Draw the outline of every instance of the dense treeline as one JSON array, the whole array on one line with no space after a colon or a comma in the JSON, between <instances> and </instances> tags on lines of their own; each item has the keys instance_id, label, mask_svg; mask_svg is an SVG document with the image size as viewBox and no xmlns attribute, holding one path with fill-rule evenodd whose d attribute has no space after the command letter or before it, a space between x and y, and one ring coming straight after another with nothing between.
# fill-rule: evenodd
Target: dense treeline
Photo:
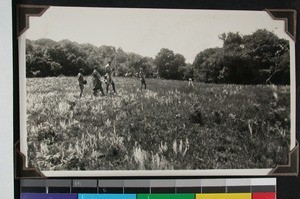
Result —
<instances>
[{"instance_id":1,"label":"dense treeline","mask_svg":"<svg viewBox=\"0 0 300 199\"><path fill-rule=\"evenodd\" d=\"M278 38L274 33L260 29L250 35L241 35L238 33L224 33L218 37L223 41L223 47L219 48L210 48L198 53L192 64L187 63L183 55L174 53L172 50L164 48L159 51L155 58L148 57L144 57L135 53L124 52L121 48L116 49L114 46L103 46L97 47L90 44L80 44L67 40L63 40L58 42L48 39L40 39L35 41L27 40L26 45L26 73L27 77L36 77L57 76L61 75L68 76L73 76L77 74L79 69L83 67L85 75L90 74L96 65L99 69L100 73L104 73L104 66L107 62L112 60L112 65L116 76L135 76L142 68L147 77L158 77L166 79L175 79L184 80L192 77L196 81L216 83L255 84L273 83L276 84L289 84L290 65L289 50L289 44L287 40Z\"/></svg>"},{"instance_id":2,"label":"dense treeline","mask_svg":"<svg viewBox=\"0 0 300 199\"><path fill-rule=\"evenodd\" d=\"M195 71L194 77L199 81L219 83L253 84L275 83L276 84L289 84L290 67L289 48L289 44L287 40L278 38L274 33L264 30L258 30L250 35L241 36L239 33L233 33L223 34L218 37L223 41L223 48L213 48L204 50L197 55L193 64Z\"/></svg>"},{"instance_id":3,"label":"dense treeline","mask_svg":"<svg viewBox=\"0 0 300 199\"><path fill-rule=\"evenodd\" d=\"M89 44L79 44L76 42L72 42L68 40L63 40L58 42L48 39L40 39L35 41L27 40L26 47L26 73L27 77L36 77L57 76L61 75L68 76L72 76L77 75L80 68L84 69L85 76L86 75L90 74L96 65L103 74L104 66L108 61L112 61L112 64L115 69L115 75L122 76L131 76L139 72L140 68L143 68L146 72L147 77L154 76L155 70L153 58L147 57L143 57L134 53L126 53L120 48L117 49L111 46L103 46L99 47Z\"/></svg>"}]
</instances>

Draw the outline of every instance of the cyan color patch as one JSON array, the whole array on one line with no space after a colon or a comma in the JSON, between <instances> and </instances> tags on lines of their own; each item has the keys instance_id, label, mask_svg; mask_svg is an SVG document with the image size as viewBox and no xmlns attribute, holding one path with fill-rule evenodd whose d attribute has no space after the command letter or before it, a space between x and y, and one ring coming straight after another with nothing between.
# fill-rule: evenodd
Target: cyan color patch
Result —
<instances>
[{"instance_id":1,"label":"cyan color patch","mask_svg":"<svg viewBox=\"0 0 300 199\"><path fill-rule=\"evenodd\" d=\"M78 199L136 199L136 194L78 194Z\"/></svg>"}]
</instances>

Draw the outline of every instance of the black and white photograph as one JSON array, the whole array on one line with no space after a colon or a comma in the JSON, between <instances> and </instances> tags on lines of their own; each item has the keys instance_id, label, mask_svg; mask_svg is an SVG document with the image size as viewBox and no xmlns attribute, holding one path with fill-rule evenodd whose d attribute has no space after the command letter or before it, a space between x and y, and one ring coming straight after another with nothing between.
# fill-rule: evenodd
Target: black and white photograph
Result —
<instances>
[{"instance_id":1,"label":"black and white photograph","mask_svg":"<svg viewBox=\"0 0 300 199\"><path fill-rule=\"evenodd\" d=\"M75 175L84 175L88 172L101 175L212 175L216 172L220 175L265 175L278 165L286 165L289 161L289 153L295 146L295 43L285 29L285 20L276 20L266 11L201 10L65 7L50 6L42 15L29 17L29 27L19 37L20 106L21 126L20 136L22 153L26 156L26 166L53 175L57 172L63 176L70 172Z\"/></svg>"}]
</instances>

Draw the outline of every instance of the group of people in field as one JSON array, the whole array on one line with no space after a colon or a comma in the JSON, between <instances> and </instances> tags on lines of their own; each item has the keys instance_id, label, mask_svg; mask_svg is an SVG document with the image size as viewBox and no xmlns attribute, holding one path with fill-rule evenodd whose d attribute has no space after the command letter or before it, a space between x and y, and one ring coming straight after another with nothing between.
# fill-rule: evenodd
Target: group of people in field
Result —
<instances>
[{"instance_id":1,"label":"group of people in field","mask_svg":"<svg viewBox=\"0 0 300 199\"><path fill-rule=\"evenodd\" d=\"M102 85L103 83L106 84L106 92L107 94L109 90L109 86L111 85L114 93L117 94L114 81L112 77L113 73L114 72L112 66L111 68L111 64L110 60L106 65L105 68L105 72L104 79L103 81L102 77L98 71L97 72L97 67L95 67L91 75L92 77L92 81L93 95L97 97L99 90L103 96L105 95L104 92ZM80 69L78 75L78 79L80 91L80 97L82 97L84 87L87 83L88 82L84 79L83 72L84 72L83 69ZM145 75L142 69L141 69L139 73L139 75L141 82L141 91L143 88L146 89L146 84Z\"/></svg>"}]
</instances>

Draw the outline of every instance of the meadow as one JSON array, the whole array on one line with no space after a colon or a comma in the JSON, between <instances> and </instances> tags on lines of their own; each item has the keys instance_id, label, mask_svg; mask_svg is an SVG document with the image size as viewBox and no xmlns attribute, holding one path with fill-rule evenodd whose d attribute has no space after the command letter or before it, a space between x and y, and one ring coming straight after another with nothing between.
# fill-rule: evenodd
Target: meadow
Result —
<instances>
[{"instance_id":1,"label":"meadow","mask_svg":"<svg viewBox=\"0 0 300 199\"><path fill-rule=\"evenodd\" d=\"M79 99L79 89L77 77L50 77L48 78L27 78L27 95L26 99L28 146L28 156L29 167L34 167L43 170L158 170L173 169L177 170L186 169L227 169L268 168L287 163L290 143L290 86L260 85L236 85L195 83L194 87L189 87L187 81L182 81L155 79L146 79L148 90L140 90L140 80L136 78L114 78L118 94L109 93L105 96L92 97L91 77L86 77L88 82L83 93L83 97Z\"/></svg>"}]
</instances>

